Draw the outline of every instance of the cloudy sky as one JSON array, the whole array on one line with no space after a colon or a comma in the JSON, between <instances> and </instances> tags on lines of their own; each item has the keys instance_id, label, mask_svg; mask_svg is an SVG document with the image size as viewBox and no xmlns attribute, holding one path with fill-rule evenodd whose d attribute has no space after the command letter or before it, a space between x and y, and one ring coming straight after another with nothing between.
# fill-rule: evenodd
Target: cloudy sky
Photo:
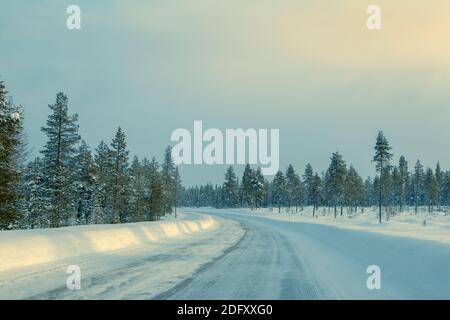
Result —
<instances>
[{"instance_id":1,"label":"cloudy sky","mask_svg":"<svg viewBox=\"0 0 450 320\"><path fill-rule=\"evenodd\" d=\"M404 153L411 165L419 157L426 166L434 166L438 159L446 169L450 169L450 2L446 0L379 0L375 2L360 0L273 0L111 1L50 1L2 0L0 14L0 76L17 103L24 105L30 150L36 155L45 143L45 136L39 131L48 114L48 104L54 102L57 91L68 93L71 111L79 113L81 136L94 148L101 140L110 141L117 127L122 126L126 133L131 154L161 158L162 150L171 143L170 134L176 128L192 128L194 120L202 120L206 128L280 128L280 160L282 169L290 163L301 170L308 161L319 171L327 167L331 153L337 150L365 176L373 174L372 153L377 130L383 130L392 145L396 158ZM221 182L225 166L192 166L181 167L183 179L188 185L208 181ZM82 12L82 30L72 32L66 28L66 7L71 4L80 5ZM372 4L380 5L382 12L382 30L373 31L366 28L366 8Z\"/></svg>"}]
</instances>

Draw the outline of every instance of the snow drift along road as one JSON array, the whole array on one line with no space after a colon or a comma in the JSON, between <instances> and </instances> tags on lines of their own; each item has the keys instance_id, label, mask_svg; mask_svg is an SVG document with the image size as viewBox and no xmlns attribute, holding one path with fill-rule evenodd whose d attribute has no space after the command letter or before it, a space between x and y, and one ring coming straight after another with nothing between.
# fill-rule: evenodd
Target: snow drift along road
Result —
<instances>
[{"instance_id":1,"label":"snow drift along road","mask_svg":"<svg viewBox=\"0 0 450 320\"><path fill-rule=\"evenodd\" d=\"M0 273L52 263L69 258L92 254L113 252L118 250L137 247L154 243L167 239L190 235L210 229L218 222L210 216L204 215L191 215L187 217L182 214L181 218L155 222L147 222L113 225L100 225L65 227L56 229L46 229L7 231L0 232Z\"/></svg>"}]
</instances>

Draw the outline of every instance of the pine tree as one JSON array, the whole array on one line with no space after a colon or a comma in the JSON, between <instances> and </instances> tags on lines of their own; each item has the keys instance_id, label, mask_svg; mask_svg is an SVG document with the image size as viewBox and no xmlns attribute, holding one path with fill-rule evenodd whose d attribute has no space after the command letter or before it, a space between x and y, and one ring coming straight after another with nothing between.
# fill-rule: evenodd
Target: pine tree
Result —
<instances>
[{"instance_id":1,"label":"pine tree","mask_svg":"<svg viewBox=\"0 0 450 320\"><path fill-rule=\"evenodd\" d=\"M315 213L322 201L322 184L321 177L316 173L313 178L311 185L311 197L313 208L313 218L315 215Z\"/></svg>"},{"instance_id":2,"label":"pine tree","mask_svg":"<svg viewBox=\"0 0 450 320\"><path fill-rule=\"evenodd\" d=\"M443 202L443 198L444 182L444 176L442 171L440 167L440 163L438 162L436 165L435 171L435 175L437 187L437 199L436 201L438 206L441 206Z\"/></svg>"},{"instance_id":3,"label":"pine tree","mask_svg":"<svg viewBox=\"0 0 450 320\"><path fill-rule=\"evenodd\" d=\"M50 223L50 227L58 227L70 224L73 217L75 201L73 195L75 187L74 182L74 171L71 165L76 151L76 146L80 139L77 122L78 118L77 114L70 116L68 114L68 97L63 93L58 93L56 99L56 103L48 106L52 112L49 116L47 122L47 126L41 129L47 136L48 140L42 152L46 175L44 183L46 195L49 199Z\"/></svg>"},{"instance_id":4,"label":"pine tree","mask_svg":"<svg viewBox=\"0 0 450 320\"><path fill-rule=\"evenodd\" d=\"M407 200L406 198L407 196L407 190L409 178L408 162L406 160L404 156L401 156L399 160L399 168L398 166L400 183L399 190L399 203L400 211L402 211L403 207Z\"/></svg>"},{"instance_id":5,"label":"pine tree","mask_svg":"<svg viewBox=\"0 0 450 320\"><path fill-rule=\"evenodd\" d=\"M23 206L23 212L25 212L25 216L24 220L26 228L36 229L37 228L47 228L50 224L50 220L48 214L48 199L45 195L44 188L44 179L45 175L44 171L44 162L39 158L35 158L34 160L28 163L24 171L23 188L24 197L22 202Z\"/></svg>"},{"instance_id":6,"label":"pine tree","mask_svg":"<svg viewBox=\"0 0 450 320\"><path fill-rule=\"evenodd\" d=\"M288 169L287 167L285 178L286 176L286 204L288 207L288 209L293 205L296 189L298 186L298 182L299 178L291 164L289 164Z\"/></svg>"},{"instance_id":7,"label":"pine tree","mask_svg":"<svg viewBox=\"0 0 450 320\"><path fill-rule=\"evenodd\" d=\"M74 160L74 168L76 168L76 182L77 202L76 206L77 218L77 224L89 224L93 217L93 212L95 208L96 198L96 175L94 161L91 153L86 143L82 141L77 154Z\"/></svg>"},{"instance_id":8,"label":"pine tree","mask_svg":"<svg viewBox=\"0 0 450 320\"><path fill-rule=\"evenodd\" d=\"M426 171L424 183L424 188L426 199L428 206L428 211L432 213L433 207L435 205L438 198L439 193L439 189L437 181L432 169L428 168Z\"/></svg>"},{"instance_id":9,"label":"pine tree","mask_svg":"<svg viewBox=\"0 0 450 320\"><path fill-rule=\"evenodd\" d=\"M380 177L379 196L378 200L379 206L379 223L381 223L382 214L383 192L383 185L385 176L390 167L390 162L392 155L390 152L391 148L389 144L382 131L381 130L378 134L375 146L375 154L373 160L376 164L376 168L377 172L380 172Z\"/></svg>"},{"instance_id":10,"label":"pine tree","mask_svg":"<svg viewBox=\"0 0 450 320\"><path fill-rule=\"evenodd\" d=\"M158 166L155 160L153 159L151 166L152 173L151 184L150 207L149 205L150 213L150 220L154 221L159 219L164 213L165 207L163 189L163 178L161 174L157 169Z\"/></svg>"},{"instance_id":11,"label":"pine tree","mask_svg":"<svg viewBox=\"0 0 450 320\"><path fill-rule=\"evenodd\" d=\"M356 212L359 205L363 202L364 192L364 184L362 179L357 172L353 166L354 165L350 165L350 167L347 173L345 184L345 195L346 201L350 208Z\"/></svg>"},{"instance_id":12,"label":"pine tree","mask_svg":"<svg viewBox=\"0 0 450 320\"><path fill-rule=\"evenodd\" d=\"M126 222L130 220L127 214L126 210L128 203L128 185L129 181L128 176L128 156L129 152L126 148L125 134L121 128L119 127L111 144L111 155L114 167L112 173L112 223Z\"/></svg>"},{"instance_id":13,"label":"pine tree","mask_svg":"<svg viewBox=\"0 0 450 320\"><path fill-rule=\"evenodd\" d=\"M174 163L172 159L172 150L170 146L166 148L164 155L164 159L162 165L162 175L163 191L164 213L171 213L174 206L175 198L175 167Z\"/></svg>"},{"instance_id":14,"label":"pine tree","mask_svg":"<svg viewBox=\"0 0 450 320\"><path fill-rule=\"evenodd\" d=\"M179 205L179 203L182 191L182 182L181 177L179 173L178 167L175 168L174 179L174 214L176 219L177 217L177 208ZM211 202L210 202L212 198L208 198L208 206L211 206ZM210 186L209 184L210 188L212 188L211 184Z\"/></svg>"},{"instance_id":15,"label":"pine tree","mask_svg":"<svg viewBox=\"0 0 450 320\"><path fill-rule=\"evenodd\" d=\"M2 81L0 81L0 229L12 229L17 227L20 222L21 216L18 206L19 201L21 197L20 187L21 177L21 167L18 165L20 160L22 143L22 114L20 108L15 106L12 101L7 99L7 91Z\"/></svg>"},{"instance_id":16,"label":"pine tree","mask_svg":"<svg viewBox=\"0 0 450 320\"><path fill-rule=\"evenodd\" d=\"M417 160L414 170L413 178L413 195L415 210L416 215L418 212L418 207L420 203L421 205L421 200L423 196L423 188L424 174L423 167L420 162L421 161Z\"/></svg>"},{"instance_id":17,"label":"pine tree","mask_svg":"<svg viewBox=\"0 0 450 320\"><path fill-rule=\"evenodd\" d=\"M242 185L241 183L242 191L242 200L243 206L248 207L253 207L253 198L254 200L253 191L253 185L254 177L253 179L254 173L252 169L251 169L249 164L248 163L245 167L242 178Z\"/></svg>"},{"instance_id":18,"label":"pine tree","mask_svg":"<svg viewBox=\"0 0 450 320\"><path fill-rule=\"evenodd\" d=\"M232 166L229 166L225 174L225 181L223 186L224 196L224 205L229 208L236 207L239 202L238 187L239 189L237 179Z\"/></svg>"},{"instance_id":19,"label":"pine tree","mask_svg":"<svg viewBox=\"0 0 450 320\"><path fill-rule=\"evenodd\" d=\"M337 213L337 206L341 206L341 215L343 214L343 210L345 190L344 188L347 171L345 162L339 152L332 153L331 161L330 165L328 169L328 174L331 203L334 208L334 216L336 219Z\"/></svg>"},{"instance_id":20,"label":"pine tree","mask_svg":"<svg viewBox=\"0 0 450 320\"><path fill-rule=\"evenodd\" d=\"M267 193L265 180L260 167L258 167L253 176L252 184L252 188L254 193L254 200L255 208L262 207L265 198Z\"/></svg>"},{"instance_id":21,"label":"pine tree","mask_svg":"<svg viewBox=\"0 0 450 320\"><path fill-rule=\"evenodd\" d=\"M96 150L95 158L96 174L96 183L97 187L96 194L96 218L99 223L111 222L113 219L112 202L113 204L113 193L112 193L114 182L113 176L114 164L112 157L112 153L107 144L102 140Z\"/></svg>"},{"instance_id":22,"label":"pine tree","mask_svg":"<svg viewBox=\"0 0 450 320\"><path fill-rule=\"evenodd\" d=\"M144 186L144 170L137 156L134 156L130 169L129 174L129 186L130 184L129 193L129 211L131 214L131 221L136 222L144 220L145 212Z\"/></svg>"},{"instance_id":23,"label":"pine tree","mask_svg":"<svg viewBox=\"0 0 450 320\"><path fill-rule=\"evenodd\" d=\"M280 214L281 210L281 206L285 205L286 195L286 180L284 175L282 171L279 170L276 174L272 183L272 196L273 204L277 206L278 207L278 211Z\"/></svg>"},{"instance_id":24,"label":"pine tree","mask_svg":"<svg viewBox=\"0 0 450 320\"><path fill-rule=\"evenodd\" d=\"M314 172L312 167L310 163L308 163L305 168L305 170L303 176L303 183L305 187L306 191L306 202L308 206L313 204L314 200L313 202L314 195L313 188Z\"/></svg>"}]
</instances>

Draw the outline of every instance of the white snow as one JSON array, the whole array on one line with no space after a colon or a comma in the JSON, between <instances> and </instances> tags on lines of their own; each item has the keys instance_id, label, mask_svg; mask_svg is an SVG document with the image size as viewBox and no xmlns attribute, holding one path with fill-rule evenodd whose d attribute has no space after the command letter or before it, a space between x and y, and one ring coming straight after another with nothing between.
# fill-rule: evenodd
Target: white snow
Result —
<instances>
[{"instance_id":1,"label":"white snow","mask_svg":"<svg viewBox=\"0 0 450 320\"><path fill-rule=\"evenodd\" d=\"M199 216L192 216L188 219L182 217L177 220L123 224L111 225L96 225L67 227L55 229L44 229L9 231L0 232L0 272L11 271L28 267L32 267L42 264L55 262L59 260L90 254L101 253L108 253L119 250L160 242L166 239L189 235L210 229L217 223L211 216L203 215Z\"/></svg>"},{"instance_id":2,"label":"white snow","mask_svg":"<svg viewBox=\"0 0 450 320\"><path fill-rule=\"evenodd\" d=\"M250 210L204 209L200 211L245 222L246 226L254 234L259 232L261 240L245 250L251 254L251 259L238 258L245 263L234 262L234 269L226 265L222 267L232 273L245 272L249 274L262 273L261 276L254 276L252 283L271 282L264 286L259 286L255 292L249 284L244 287L232 282L219 292L214 293L212 288L208 293L210 298L244 298L273 299L286 298L291 299L302 298L302 292L296 295L296 290L306 287L315 288L319 293L315 298L306 293L306 298L337 299L450 299L450 248L444 234L448 227L447 217L437 215L427 227L422 227L417 218L408 222L406 217L399 216L398 222L391 221L379 227L375 221L375 214L370 213L367 218L360 217L360 222L350 223L341 218L338 228L332 225L332 218L314 218L320 222L315 223L313 219L292 214L290 224L288 214L283 214L264 212L257 214ZM366 285L368 277L367 268L373 265L379 266L381 270L381 290L369 290ZM413 230L427 230L428 226L436 228L416 236ZM245 295L233 297L234 292L244 292ZM266 261L262 272L259 261ZM297 257L297 262L290 261L287 257ZM230 294L225 297L220 295L222 291ZM437 238L432 235L435 229L438 234ZM202 278L209 282L209 277L203 275ZM201 288L202 284L197 283L195 288ZM181 292L177 297L184 297ZM299 269L305 270L298 274ZM403 226L407 231L402 231Z\"/></svg>"},{"instance_id":3,"label":"white snow","mask_svg":"<svg viewBox=\"0 0 450 320\"><path fill-rule=\"evenodd\" d=\"M111 225L79 226L67 228L0 232L0 299L149 299L156 295L169 289L192 276L200 267L218 257L241 238L245 232L237 222L202 214L182 213L177 219L170 217L164 221ZM81 283L82 290L70 290L66 289L67 269L71 265L79 265L82 277Z\"/></svg>"},{"instance_id":4,"label":"white snow","mask_svg":"<svg viewBox=\"0 0 450 320\"><path fill-rule=\"evenodd\" d=\"M365 208L363 213L358 209L358 213L348 216L345 208L343 216L340 216L340 210L338 209L336 220L332 211L324 213L323 208L316 210L316 217L312 218L313 211L312 207L307 207L303 210L296 213L292 208L289 213L284 207L279 214L277 208L270 209L264 208L255 210L247 209L223 209L222 212L241 214L248 214L276 220L320 224L359 231L363 231L380 233L388 235L407 237L424 240L430 240L450 244L450 215L436 211L432 213L428 213L424 207L417 215L411 212L404 211L392 217L387 222L384 213L381 224L378 223L378 211L374 208Z\"/></svg>"}]
</instances>

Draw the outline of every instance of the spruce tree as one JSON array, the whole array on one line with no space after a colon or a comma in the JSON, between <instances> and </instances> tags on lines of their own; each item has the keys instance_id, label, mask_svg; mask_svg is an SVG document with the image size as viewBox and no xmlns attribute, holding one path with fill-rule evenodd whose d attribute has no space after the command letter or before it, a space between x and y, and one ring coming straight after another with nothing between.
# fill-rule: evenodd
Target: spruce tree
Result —
<instances>
[{"instance_id":1,"label":"spruce tree","mask_svg":"<svg viewBox=\"0 0 450 320\"><path fill-rule=\"evenodd\" d=\"M298 181L298 176L295 171L292 165L290 164L289 163L286 173L285 178L286 176L286 187L285 185L286 191L286 205L288 206L288 210L293 204L294 200L294 193L298 184L297 179Z\"/></svg>"},{"instance_id":2,"label":"spruce tree","mask_svg":"<svg viewBox=\"0 0 450 320\"><path fill-rule=\"evenodd\" d=\"M131 221L136 222L144 220L145 212L144 187L144 170L137 156L134 156L129 172L129 211L131 214Z\"/></svg>"},{"instance_id":3,"label":"spruce tree","mask_svg":"<svg viewBox=\"0 0 450 320\"><path fill-rule=\"evenodd\" d=\"M48 212L48 199L44 191L44 180L45 174L43 161L38 157L28 163L24 171L23 184L23 191L24 195L23 202L23 210L25 213L25 226L32 229L49 227L50 223Z\"/></svg>"},{"instance_id":4,"label":"spruce tree","mask_svg":"<svg viewBox=\"0 0 450 320\"><path fill-rule=\"evenodd\" d=\"M418 212L418 207L421 203L421 200L423 196L423 188L424 174L423 167L418 159L414 168L414 171L412 179L413 189L413 195L415 210L415 214L419 213Z\"/></svg>"},{"instance_id":5,"label":"spruce tree","mask_svg":"<svg viewBox=\"0 0 450 320\"><path fill-rule=\"evenodd\" d=\"M151 164L152 170L151 186L150 205L149 207L150 211L150 220L154 221L159 219L164 213L165 207L163 189L163 178L161 174L158 170L153 170L158 167L156 161Z\"/></svg>"},{"instance_id":6,"label":"spruce tree","mask_svg":"<svg viewBox=\"0 0 450 320\"><path fill-rule=\"evenodd\" d=\"M242 185L241 183L242 191L242 200L243 206L253 208L253 198L254 200L253 191L254 173L249 164L248 163L245 167L242 178Z\"/></svg>"},{"instance_id":7,"label":"spruce tree","mask_svg":"<svg viewBox=\"0 0 450 320\"><path fill-rule=\"evenodd\" d=\"M96 203L96 170L93 158L88 146L84 141L82 141L77 154L74 160L74 168L76 168L76 187L77 201L76 205L77 219L77 224L87 224L91 223Z\"/></svg>"},{"instance_id":8,"label":"spruce tree","mask_svg":"<svg viewBox=\"0 0 450 320\"><path fill-rule=\"evenodd\" d=\"M312 167L310 163L308 163L305 168L305 170L303 176L303 183L305 187L306 191L306 202L308 206L313 204L313 196L314 198L313 191L313 186L314 172Z\"/></svg>"},{"instance_id":9,"label":"spruce tree","mask_svg":"<svg viewBox=\"0 0 450 320\"><path fill-rule=\"evenodd\" d=\"M433 210L433 206L435 205L438 198L439 192L439 187L435 176L432 169L428 168L425 175L424 185L426 200L428 207L428 212L432 212Z\"/></svg>"},{"instance_id":10,"label":"spruce tree","mask_svg":"<svg viewBox=\"0 0 450 320\"><path fill-rule=\"evenodd\" d=\"M223 187L224 197L224 205L229 208L237 207L239 202L238 188L239 188L238 184L237 179L232 166L229 166L225 174L225 179Z\"/></svg>"},{"instance_id":11,"label":"spruce tree","mask_svg":"<svg viewBox=\"0 0 450 320\"><path fill-rule=\"evenodd\" d=\"M313 177L311 184L311 197L313 208L313 218L315 215L315 213L322 201L322 180L320 176L316 173Z\"/></svg>"},{"instance_id":12,"label":"spruce tree","mask_svg":"<svg viewBox=\"0 0 450 320\"><path fill-rule=\"evenodd\" d=\"M44 182L46 195L48 199L50 215L50 227L59 227L73 223L75 202L74 196L75 186L74 177L75 173L72 165L74 156L76 152L76 146L80 139L77 122L78 118L77 114L70 116L68 113L68 97L63 93L58 93L55 104L49 106L51 113L48 118L47 122L47 126L41 129L47 136L47 143L42 151L44 164L46 173Z\"/></svg>"},{"instance_id":13,"label":"spruce tree","mask_svg":"<svg viewBox=\"0 0 450 320\"><path fill-rule=\"evenodd\" d=\"M341 206L341 214L342 216L344 202L345 188L344 190L346 175L347 173L346 164L339 152L332 153L331 161L330 165L328 169L329 189L331 203L334 208L334 216L336 219L337 213L337 206Z\"/></svg>"},{"instance_id":14,"label":"spruce tree","mask_svg":"<svg viewBox=\"0 0 450 320\"><path fill-rule=\"evenodd\" d=\"M112 223L126 222L126 221L130 220L126 211L128 203L128 185L129 181L128 172L128 156L129 152L126 148L125 134L121 128L119 127L111 144L111 155L113 164L112 177Z\"/></svg>"},{"instance_id":15,"label":"spruce tree","mask_svg":"<svg viewBox=\"0 0 450 320\"><path fill-rule=\"evenodd\" d=\"M161 166L162 168L163 197L164 207L164 213L171 213L174 206L175 198L175 172L176 168L174 163L172 159L172 149L169 145L165 150L163 162Z\"/></svg>"},{"instance_id":16,"label":"spruce tree","mask_svg":"<svg viewBox=\"0 0 450 320\"><path fill-rule=\"evenodd\" d=\"M278 211L280 214L281 210L281 206L285 205L286 195L286 180L284 175L282 171L279 170L276 174L273 180L272 185L272 196L273 204L277 206L278 207Z\"/></svg>"},{"instance_id":17,"label":"spruce tree","mask_svg":"<svg viewBox=\"0 0 450 320\"><path fill-rule=\"evenodd\" d=\"M390 168L390 163L392 156L390 152L391 148L389 144L382 131L380 131L377 137L375 147L375 154L373 160L376 164L376 171L380 173L379 198L378 197L379 211L379 223L381 223L382 215L383 191L383 185L385 181L386 173Z\"/></svg>"},{"instance_id":18,"label":"spruce tree","mask_svg":"<svg viewBox=\"0 0 450 320\"><path fill-rule=\"evenodd\" d=\"M403 207L407 200L407 190L409 178L408 162L406 160L404 156L401 156L399 160L399 164L398 168L399 174L400 183L399 198L399 203L400 211L402 211Z\"/></svg>"},{"instance_id":19,"label":"spruce tree","mask_svg":"<svg viewBox=\"0 0 450 320\"><path fill-rule=\"evenodd\" d=\"M96 176L96 183L97 187L96 194L96 211L97 209L96 218L99 223L110 223L113 219L112 202L113 196L112 192L114 183L113 175L114 165L112 157L112 153L107 144L102 140L96 150L95 156Z\"/></svg>"},{"instance_id":20,"label":"spruce tree","mask_svg":"<svg viewBox=\"0 0 450 320\"><path fill-rule=\"evenodd\" d=\"M0 81L0 229L10 229L17 228L20 222L21 216L18 206L21 195L20 185L21 179L21 168L19 165L21 155L22 139L22 113L19 107L14 106L11 100L7 100L7 91L2 81Z\"/></svg>"},{"instance_id":21,"label":"spruce tree","mask_svg":"<svg viewBox=\"0 0 450 320\"><path fill-rule=\"evenodd\" d=\"M254 194L254 200L255 208L261 207L263 206L264 198L266 197L266 193L267 193L265 180L260 167L258 167L253 176L252 187Z\"/></svg>"}]
</instances>

